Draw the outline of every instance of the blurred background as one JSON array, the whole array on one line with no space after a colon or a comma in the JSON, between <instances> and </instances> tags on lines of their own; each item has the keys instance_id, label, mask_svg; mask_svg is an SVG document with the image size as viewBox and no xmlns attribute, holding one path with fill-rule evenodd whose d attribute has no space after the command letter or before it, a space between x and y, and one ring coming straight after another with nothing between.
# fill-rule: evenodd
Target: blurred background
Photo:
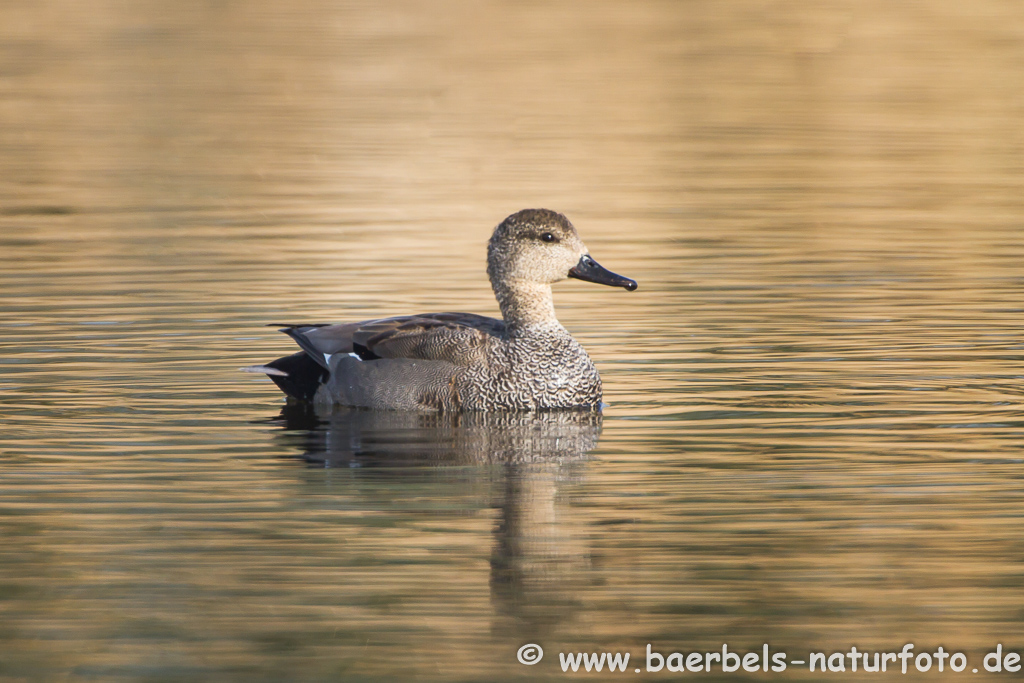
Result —
<instances>
[{"instance_id":1,"label":"blurred background","mask_svg":"<svg viewBox=\"0 0 1024 683\"><path fill-rule=\"evenodd\" d=\"M1023 436L1024 8L1015 0L695 0L462 2L6 0L0 6L0 483L0 671L2 680L491 680L560 678L558 651L631 651L751 650L897 651L906 643L964 651L974 666L997 643L1024 652ZM288 412L271 382L236 370L295 351L268 323L330 322L443 309L497 314L484 270L485 241L501 218L527 206L565 211L602 264L641 283L632 295L574 281L555 286L559 315L602 370L608 407L597 420L541 416L500 419ZM530 668L514 656L526 641L543 644L548 657Z\"/></svg>"}]
</instances>

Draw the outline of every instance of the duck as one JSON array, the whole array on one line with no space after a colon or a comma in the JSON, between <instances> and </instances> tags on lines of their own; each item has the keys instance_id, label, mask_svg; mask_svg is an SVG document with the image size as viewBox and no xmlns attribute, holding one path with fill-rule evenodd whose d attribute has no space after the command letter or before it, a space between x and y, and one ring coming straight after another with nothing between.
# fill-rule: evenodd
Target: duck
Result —
<instances>
[{"instance_id":1,"label":"duck","mask_svg":"<svg viewBox=\"0 0 1024 683\"><path fill-rule=\"evenodd\" d=\"M551 285L569 278L635 291L638 282L605 269L594 259L567 216L549 209L524 209L499 222L487 245L487 273L501 312L501 319L463 312L429 313L334 324L276 325L299 345L299 352L262 365L249 366L241 370L266 374L292 401L370 409L438 412L527 411L570 409L601 411L603 388L599 372L587 352L556 319Z\"/></svg>"}]
</instances>

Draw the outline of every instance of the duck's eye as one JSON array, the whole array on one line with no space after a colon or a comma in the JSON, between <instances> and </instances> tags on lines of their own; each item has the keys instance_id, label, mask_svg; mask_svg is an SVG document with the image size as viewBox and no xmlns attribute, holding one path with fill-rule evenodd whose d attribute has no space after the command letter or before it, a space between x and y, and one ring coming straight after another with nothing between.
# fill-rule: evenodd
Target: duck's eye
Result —
<instances>
[{"instance_id":1,"label":"duck's eye","mask_svg":"<svg viewBox=\"0 0 1024 683\"><path fill-rule=\"evenodd\" d=\"M540 239L545 242L549 243L557 241L556 236L549 232L544 232L546 233L541 234Z\"/></svg>"}]
</instances>

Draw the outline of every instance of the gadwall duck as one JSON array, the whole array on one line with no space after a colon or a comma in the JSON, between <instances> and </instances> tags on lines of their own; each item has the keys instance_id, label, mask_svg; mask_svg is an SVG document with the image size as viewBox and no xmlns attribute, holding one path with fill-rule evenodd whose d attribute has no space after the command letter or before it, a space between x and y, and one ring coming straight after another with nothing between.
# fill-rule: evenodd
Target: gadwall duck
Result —
<instances>
[{"instance_id":1,"label":"gadwall duck","mask_svg":"<svg viewBox=\"0 0 1024 683\"><path fill-rule=\"evenodd\" d=\"M488 275L502 314L502 320L466 313L435 313L330 325L294 325L280 330L297 341L303 352L243 370L265 373L289 396L302 401L378 409L452 411L528 410L570 408L599 409L603 391L600 376L589 355L557 320L553 304L551 285L568 277L635 291L637 282L609 271L592 259L572 224L561 213L540 209L518 211L498 224L488 244Z\"/></svg>"}]
</instances>

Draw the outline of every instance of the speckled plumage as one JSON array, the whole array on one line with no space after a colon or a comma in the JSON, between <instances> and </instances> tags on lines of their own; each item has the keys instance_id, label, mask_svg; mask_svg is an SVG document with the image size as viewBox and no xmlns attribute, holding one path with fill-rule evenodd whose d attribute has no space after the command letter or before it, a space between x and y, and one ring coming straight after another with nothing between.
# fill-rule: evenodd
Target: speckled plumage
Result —
<instances>
[{"instance_id":1,"label":"speckled plumage","mask_svg":"<svg viewBox=\"0 0 1024 683\"><path fill-rule=\"evenodd\" d=\"M303 353L249 369L265 372L290 396L320 404L334 404L381 409L458 411L527 410L567 408L599 409L602 393L601 377L587 353L556 319L550 285L571 276L634 290L637 283L604 270L592 260L570 221L560 213L541 209L520 211L504 220L494 231L488 246L488 274L502 313L502 320L464 313L425 314L326 326L291 326L283 330L299 343Z\"/></svg>"}]
</instances>

